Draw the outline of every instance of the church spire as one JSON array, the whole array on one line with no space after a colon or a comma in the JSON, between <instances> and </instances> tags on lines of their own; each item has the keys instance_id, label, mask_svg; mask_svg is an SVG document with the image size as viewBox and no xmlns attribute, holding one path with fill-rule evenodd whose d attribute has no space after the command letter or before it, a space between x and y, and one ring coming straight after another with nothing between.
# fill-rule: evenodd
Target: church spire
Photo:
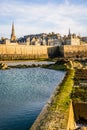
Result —
<instances>
[{"instance_id":1,"label":"church spire","mask_svg":"<svg viewBox=\"0 0 87 130\"><path fill-rule=\"evenodd\" d=\"M68 37L71 38L72 36L70 29L69 27L69 32Z\"/></svg>"},{"instance_id":2,"label":"church spire","mask_svg":"<svg viewBox=\"0 0 87 130\"><path fill-rule=\"evenodd\" d=\"M71 35L70 28L69 29L69 35Z\"/></svg>"},{"instance_id":3,"label":"church spire","mask_svg":"<svg viewBox=\"0 0 87 130\"><path fill-rule=\"evenodd\" d=\"M12 28L11 37L11 41L14 42L16 41L15 31L14 26L14 21L12 24Z\"/></svg>"}]
</instances>

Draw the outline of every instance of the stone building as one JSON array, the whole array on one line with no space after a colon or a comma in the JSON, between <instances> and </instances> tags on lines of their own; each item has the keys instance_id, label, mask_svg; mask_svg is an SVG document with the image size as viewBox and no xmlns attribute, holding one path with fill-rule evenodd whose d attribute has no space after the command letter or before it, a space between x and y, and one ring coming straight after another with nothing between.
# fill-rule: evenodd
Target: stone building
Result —
<instances>
[{"instance_id":1,"label":"stone building","mask_svg":"<svg viewBox=\"0 0 87 130\"><path fill-rule=\"evenodd\" d=\"M77 35L76 37L76 34L72 34L71 35L70 30L69 28L69 32L68 36L64 37L64 44L67 45L80 45L80 39Z\"/></svg>"},{"instance_id":2,"label":"stone building","mask_svg":"<svg viewBox=\"0 0 87 130\"><path fill-rule=\"evenodd\" d=\"M34 36L31 41L30 45L35 45L36 39Z\"/></svg>"},{"instance_id":3,"label":"stone building","mask_svg":"<svg viewBox=\"0 0 87 130\"><path fill-rule=\"evenodd\" d=\"M61 39L53 39L49 38L48 41L48 45L51 46L60 46L61 44Z\"/></svg>"},{"instance_id":4,"label":"stone building","mask_svg":"<svg viewBox=\"0 0 87 130\"><path fill-rule=\"evenodd\" d=\"M42 45L47 45L47 43L46 38L43 38L42 43Z\"/></svg>"},{"instance_id":5,"label":"stone building","mask_svg":"<svg viewBox=\"0 0 87 130\"><path fill-rule=\"evenodd\" d=\"M81 41L86 43L87 45L87 37L85 36L86 37L81 37Z\"/></svg>"}]
</instances>

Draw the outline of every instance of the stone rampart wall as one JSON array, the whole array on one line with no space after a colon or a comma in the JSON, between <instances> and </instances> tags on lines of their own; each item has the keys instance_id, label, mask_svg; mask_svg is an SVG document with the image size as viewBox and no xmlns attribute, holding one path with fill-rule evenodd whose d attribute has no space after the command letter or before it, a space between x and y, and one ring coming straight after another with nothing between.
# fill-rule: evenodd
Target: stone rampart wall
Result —
<instances>
[{"instance_id":1,"label":"stone rampart wall","mask_svg":"<svg viewBox=\"0 0 87 130\"><path fill-rule=\"evenodd\" d=\"M85 102L81 102L79 103L74 103L74 108L75 118L77 122L80 121L87 121L87 103Z\"/></svg>"},{"instance_id":2,"label":"stone rampart wall","mask_svg":"<svg viewBox=\"0 0 87 130\"><path fill-rule=\"evenodd\" d=\"M31 59L42 58L46 58L55 56L57 51L57 47L49 46L34 46L20 45L7 45L3 44L5 45L0 45L0 59L3 60L3 59L7 60L11 59L9 60L16 59Z\"/></svg>"},{"instance_id":3,"label":"stone rampart wall","mask_svg":"<svg viewBox=\"0 0 87 130\"><path fill-rule=\"evenodd\" d=\"M87 58L87 45L65 45L60 47L60 51L61 55L67 58Z\"/></svg>"}]
</instances>

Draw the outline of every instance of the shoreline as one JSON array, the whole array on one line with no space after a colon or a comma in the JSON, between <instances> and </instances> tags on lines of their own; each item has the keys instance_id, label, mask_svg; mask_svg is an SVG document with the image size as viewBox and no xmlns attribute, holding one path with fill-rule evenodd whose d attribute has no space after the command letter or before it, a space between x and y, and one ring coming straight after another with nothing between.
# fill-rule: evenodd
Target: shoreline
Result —
<instances>
[{"instance_id":1,"label":"shoreline","mask_svg":"<svg viewBox=\"0 0 87 130\"><path fill-rule=\"evenodd\" d=\"M34 60L36 61L32 60L34 61L5 61L0 63L1 67L2 65L1 69L4 67L2 66L6 66L6 69L15 68L29 68L38 67L42 67L46 66L50 64L55 64L55 62L49 61L38 61Z\"/></svg>"},{"instance_id":2,"label":"shoreline","mask_svg":"<svg viewBox=\"0 0 87 130\"><path fill-rule=\"evenodd\" d=\"M4 60L0 61L0 63L11 63L9 62L14 63L25 62L25 63L28 62L47 62L45 61L50 62L52 61L50 60L11 60L3 61Z\"/></svg>"},{"instance_id":3,"label":"shoreline","mask_svg":"<svg viewBox=\"0 0 87 130\"><path fill-rule=\"evenodd\" d=\"M62 88L63 87L62 84L66 81L64 80L68 78L66 77L70 75L67 75L67 71L66 73L63 80L62 80L58 86L57 86L52 94L45 105L35 121L31 127L30 130L36 130L40 129L42 130L47 129L52 130L50 129L54 129L56 128L58 124L55 123L54 127L53 125L52 127L52 122L58 121L56 120L56 116L60 117L61 120L62 117L64 113L65 118L69 118L65 115L69 115L67 113L67 109L69 109L70 99L68 100L68 104L66 103L67 106L65 108L64 104L62 104L63 103L63 101L58 104L54 104L57 102L55 101L61 98L62 98L63 95L60 93L63 91ZM67 127L67 123L66 125L63 127ZM64 119L64 123L66 122ZM57 98L58 95L58 99ZM62 105L61 107L61 103ZM60 105L60 109L59 108ZM70 91L71 93L71 90Z\"/></svg>"},{"instance_id":4,"label":"shoreline","mask_svg":"<svg viewBox=\"0 0 87 130\"><path fill-rule=\"evenodd\" d=\"M47 60L43 61L39 60L40 61L36 60L26 60L22 61L24 60L16 61L18 60L14 61L2 61L2 63L0 63L1 64L0 69L3 69L3 66L7 66L5 67L7 68L4 67L4 71L6 69L15 68L27 68L40 67L48 69L58 70L65 71L67 70L67 67L65 63L67 62L63 60L65 59L60 60L57 64L57 60L56 62L57 59L53 59L55 60Z\"/></svg>"}]
</instances>

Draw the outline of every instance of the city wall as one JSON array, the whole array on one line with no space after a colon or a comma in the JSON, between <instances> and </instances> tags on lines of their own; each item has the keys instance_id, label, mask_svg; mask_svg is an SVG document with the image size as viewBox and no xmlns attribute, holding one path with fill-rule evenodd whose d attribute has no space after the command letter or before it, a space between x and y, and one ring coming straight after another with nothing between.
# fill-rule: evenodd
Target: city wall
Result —
<instances>
[{"instance_id":1,"label":"city wall","mask_svg":"<svg viewBox=\"0 0 87 130\"><path fill-rule=\"evenodd\" d=\"M87 102L81 102L79 103L78 101L77 103L73 103L75 116L76 121L87 121Z\"/></svg>"},{"instance_id":2,"label":"city wall","mask_svg":"<svg viewBox=\"0 0 87 130\"><path fill-rule=\"evenodd\" d=\"M10 45L12 44L8 45L4 44L2 45L0 45L0 60L10 60L25 59L30 59L45 58L54 57L57 53L57 47L49 46L35 46L29 45L31 46L23 45L14 44Z\"/></svg>"},{"instance_id":3,"label":"city wall","mask_svg":"<svg viewBox=\"0 0 87 130\"><path fill-rule=\"evenodd\" d=\"M59 49L60 55L66 58L87 58L87 45L62 45L64 46L60 46Z\"/></svg>"}]
</instances>

